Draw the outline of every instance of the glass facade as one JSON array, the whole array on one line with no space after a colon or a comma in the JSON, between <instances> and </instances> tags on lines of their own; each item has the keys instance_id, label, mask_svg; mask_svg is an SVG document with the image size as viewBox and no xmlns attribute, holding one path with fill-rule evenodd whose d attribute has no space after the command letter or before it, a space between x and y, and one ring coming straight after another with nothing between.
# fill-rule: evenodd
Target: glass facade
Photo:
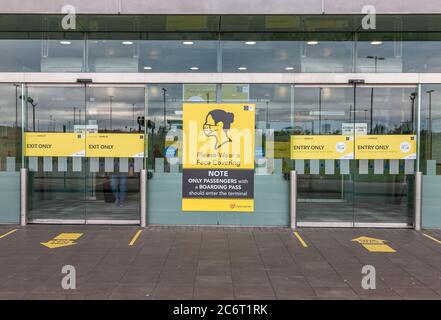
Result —
<instances>
[{"instance_id":1,"label":"glass facade","mask_svg":"<svg viewBox=\"0 0 441 320\"><path fill-rule=\"evenodd\" d=\"M432 73L441 71L441 61L436 57L441 47L441 31L437 17L411 16L379 16L377 29L366 32L359 28L361 16L336 16L330 17L298 16L164 16L130 17L78 16L78 28L74 31L63 31L58 24L57 16L43 18L33 15L24 17L30 23L13 28L20 20L20 16L4 16L0 24L0 72L125 72L130 73L147 72L176 73L188 72L201 73L213 72L236 73L346 73L350 72L371 73Z\"/></svg>"},{"instance_id":2,"label":"glass facade","mask_svg":"<svg viewBox=\"0 0 441 320\"><path fill-rule=\"evenodd\" d=\"M61 31L57 17L26 16L26 23L19 23L23 17L11 15L0 18L0 73L58 73L58 84L4 81L0 87L0 188L6 185L13 187L0 193L6 199L19 198L18 172L21 167L28 169L28 221L33 222L54 221L96 223L111 221L118 223L139 223L140 191L140 169L148 169L148 224L222 225L288 226L290 222L290 170L298 172L298 221L301 225L380 226L408 226L413 224L415 172L421 170L424 175L423 209L425 226L440 226L439 199L435 191L440 184L437 134L441 129L437 123L441 100L439 84L403 84L378 81L367 84L324 83L320 74L357 73L356 78L369 74L440 73L441 25L435 17L378 16L378 29L372 32L360 31L360 16L187 16L79 16L77 31ZM181 212L182 188L182 154L183 104L187 102L199 103L202 107L208 103L248 103L256 105L255 126L254 212ZM291 158L291 136L324 137L348 135L357 140L356 129L360 127L364 136L415 136L418 143L417 159L370 158L366 159ZM86 146L89 134L146 134L146 148L142 157L23 156L26 133L67 133L84 134ZM116 74L163 73L165 83L143 83L73 84L69 74L82 72ZM254 75L248 75L249 83L235 83L239 73L247 74L312 73L319 80L313 84L252 82ZM199 73L198 83L175 83L173 73ZM18 221L4 212L19 212L18 199L15 208L0 208L0 222ZM209 73L222 73L226 76L224 83L210 83Z\"/></svg>"}]
</instances>

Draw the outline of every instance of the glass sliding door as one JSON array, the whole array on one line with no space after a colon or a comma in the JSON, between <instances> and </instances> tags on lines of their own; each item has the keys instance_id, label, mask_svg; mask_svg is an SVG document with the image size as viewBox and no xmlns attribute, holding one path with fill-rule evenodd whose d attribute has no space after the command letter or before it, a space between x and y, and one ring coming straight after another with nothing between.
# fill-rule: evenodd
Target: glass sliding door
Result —
<instances>
[{"instance_id":1,"label":"glass sliding door","mask_svg":"<svg viewBox=\"0 0 441 320\"><path fill-rule=\"evenodd\" d=\"M24 116L25 124L24 149L26 166L29 170L28 217L30 222L79 223L122 223L139 224L139 211L140 171L144 166L144 156L145 142L144 138L145 94L144 86L135 87L66 85L56 86L27 86L26 95L21 97L25 102Z\"/></svg>"},{"instance_id":2,"label":"glass sliding door","mask_svg":"<svg viewBox=\"0 0 441 320\"><path fill-rule=\"evenodd\" d=\"M354 160L350 159L353 152L352 146L353 132L349 129L353 126L354 110L354 95L352 86L295 86L293 116L294 122L290 133L299 141L305 141L305 144L299 143L299 148L294 151L293 166L297 172L298 200L297 208L299 225L317 225L329 226L333 225L346 226L352 226L353 220L353 178ZM320 152L320 148L325 145L344 143L348 139L344 153L334 152L331 148L329 152L314 153L309 151L313 148Z\"/></svg>"},{"instance_id":3,"label":"glass sliding door","mask_svg":"<svg viewBox=\"0 0 441 320\"><path fill-rule=\"evenodd\" d=\"M84 223L86 215L85 196L85 186L86 160L82 155L85 149L85 140L75 135L75 127L85 122L85 88L79 85L41 86L34 86L26 87L26 95L18 97L26 102L23 116L25 121L24 140L25 164L29 171L28 182L28 221L33 222L51 222Z\"/></svg>"},{"instance_id":4,"label":"glass sliding door","mask_svg":"<svg viewBox=\"0 0 441 320\"><path fill-rule=\"evenodd\" d=\"M368 142L362 147L371 147L373 150L363 151L364 157L360 154L356 170L354 170L354 225L374 224L387 226L410 225L413 220L414 196L414 178L416 163L417 101L417 88L413 86L365 86L357 86L356 93L355 124L366 128L367 132L359 132L360 136L354 137ZM391 152L395 147L398 152Z\"/></svg>"},{"instance_id":5,"label":"glass sliding door","mask_svg":"<svg viewBox=\"0 0 441 320\"><path fill-rule=\"evenodd\" d=\"M88 223L102 223L106 221L117 223L139 223L140 181L140 172L143 168L144 160L144 123L140 120L144 115L145 90L144 86L136 87L89 85L87 89L87 103L86 122L76 129L85 133L87 147L86 154L87 158L86 187L86 215ZM137 148L133 153L132 148Z\"/></svg>"}]
</instances>

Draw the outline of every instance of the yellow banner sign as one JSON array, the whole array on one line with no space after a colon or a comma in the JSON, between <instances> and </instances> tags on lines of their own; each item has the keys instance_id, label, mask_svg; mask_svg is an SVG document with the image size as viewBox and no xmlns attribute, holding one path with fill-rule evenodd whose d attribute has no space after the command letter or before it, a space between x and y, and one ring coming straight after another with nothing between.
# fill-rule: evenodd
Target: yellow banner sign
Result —
<instances>
[{"instance_id":1,"label":"yellow banner sign","mask_svg":"<svg viewBox=\"0 0 441 320\"><path fill-rule=\"evenodd\" d=\"M25 156L32 157L52 156L55 157L85 157L85 135L77 133L48 133L26 132L24 135L24 152Z\"/></svg>"},{"instance_id":2,"label":"yellow banner sign","mask_svg":"<svg viewBox=\"0 0 441 320\"><path fill-rule=\"evenodd\" d=\"M373 160L378 159L416 159L416 135L367 135L365 136L357 136L355 140L355 159L361 159Z\"/></svg>"},{"instance_id":3,"label":"yellow banner sign","mask_svg":"<svg viewBox=\"0 0 441 320\"><path fill-rule=\"evenodd\" d=\"M135 133L120 133L111 133L107 134L93 133L44 133L26 132L25 136L24 155L30 157L129 157L144 157L144 134Z\"/></svg>"},{"instance_id":4,"label":"yellow banner sign","mask_svg":"<svg viewBox=\"0 0 441 320\"><path fill-rule=\"evenodd\" d=\"M303 160L312 159L353 159L354 154L353 151L354 146L353 141L353 137L348 135L291 135L291 159L299 159Z\"/></svg>"},{"instance_id":5,"label":"yellow banner sign","mask_svg":"<svg viewBox=\"0 0 441 320\"><path fill-rule=\"evenodd\" d=\"M182 211L235 211L250 212L254 210L254 134L255 105L251 104L184 104L183 109L183 168Z\"/></svg>"},{"instance_id":6,"label":"yellow banner sign","mask_svg":"<svg viewBox=\"0 0 441 320\"><path fill-rule=\"evenodd\" d=\"M87 144L86 153L87 157L122 157L135 158L144 156L144 135L139 133L135 134L117 134L113 133L105 134L95 133L97 134L86 134L86 146Z\"/></svg>"}]
</instances>

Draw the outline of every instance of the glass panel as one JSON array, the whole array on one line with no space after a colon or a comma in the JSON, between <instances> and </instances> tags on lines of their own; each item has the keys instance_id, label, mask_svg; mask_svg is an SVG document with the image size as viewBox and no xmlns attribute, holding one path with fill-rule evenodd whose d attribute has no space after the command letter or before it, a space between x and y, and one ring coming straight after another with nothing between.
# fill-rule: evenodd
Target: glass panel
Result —
<instances>
[{"instance_id":1,"label":"glass panel","mask_svg":"<svg viewBox=\"0 0 441 320\"><path fill-rule=\"evenodd\" d=\"M145 34L136 33L128 34L123 34L114 33L110 34L91 34L87 43L89 50L89 70L93 72L216 72L218 67L217 62L217 50L218 46L217 35L212 33L200 34L202 33L169 33L157 34L153 33Z\"/></svg>"},{"instance_id":2,"label":"glass panel","mask_svg":"<svg viewBox=\"0 0 441 320\"><path fill-rule=\"evenodd\" d=\"M326 166L325 159L309 159L304 152L298 150L299 158L295 162L295 169L299 171L298 178L298 202L297 206L298 214L298 222L333 223L353 223L353 187L352 174L354 160L334 160ZM289 131L292 135L336 136L342 135L344 126L351 126L353 122L353 106L354 100L352 87L295 87L294 94L294 122ZM302 159L302 153L306 155Z\"/></svg>"},{"instance_id":3,"label":"glass panel","mask_svg":"<svg viewBox=\"0 0 441 320\"><path fill-rule=\"evenodd\" d=\"M89 86L87 90L87 112L85 125L82 129L86 130L86 138L87 144L91 143L92 135L96 133L108 134L104 143L98 147L114 144L114 149L103 157L92 157L90 153L87 158L90 164L86 170L86 197L87 205L86 210L87 220L124 220L139 221L139 210L140 174L135 165L135 157L117 154L121 151L116 149L116 142L114 134L122 134L127 135L127 141L135 135L139 139L139 133L143 134L144 130L139 119L144 116L144 106L145 96L143 87L101 87Z\"/></svg>"},{"instance_id":4,"label":"glass panel","mask_svg":"<svg viewBox=\"0 0 441 320\"><path fill-rule=\"evenodd\" d=\"M73 220L77 222L85 221L85 158L76 156L62 157L54 156L50 153L46 153L45 156L27 157L26 164L29 168L28 217L30 221L40 219ZM39 86L29 86L27 90L25 113L25 134L39 133L43 134L62 133L74 133L76 125L85 123L85 95L83 86L53 86L49 87ZM81 169L75 168L74 163L81 162ZM36 171L31 170L33 167Z\"/></svg>"},{"instance_id":5,"label":"glass panel","mask_svg":"<svg viewBox=\"0 0 441 320\"><path fill-rule=\"evenodd\" d=\"M432 32L422 33L399 33L374 33L371 32L358 34L357 51L357 72L439 72L441 69L441 62L438 58L438 53L441 49L441 34Z\"/></svg>"},{"instance_id":6,"label":"glass panel","mask_svg":"<svg viewBox=\"0 0 441 320\"><path fill-rule=\"evenodd\" d=\"M84 71L83 65L84 51L84 35L81 33L69 33L68 35L57 33L0 33L0 50L1 54L0 65L0 71L7 72L80 72Z\"/></svg>"},{"instance_id":7,"label":"glass panel","mask_svg":"<svg viewBox=\"0 0 441 320\"><path fill-rule=\"evenodd\" d=\"M223 72L352 72L352 49L353 43L351 34L343 33L324 34L318 33L278 33L258 34L248 33L246 34L237 33L223 34L221 43L222 69Z\"/></svg>"},{"instance_id":8,"label":"glass panel","mask_svg":"<svg viewBox=\"0 0 441 320\"><path fill-rule=\"evenodd\" d=\"M149 143L148 166L149 171L148 198L148 224L164 224L215 225L219 222L217 212L181 212L182 188L182 105L187 94L184 93L184 86L180 84L155 84L147 86L148 105L149 133L148 139ZM201 85L198 95L197 84L191 87L192 96L204 97L205 93L213 91L207 89L207 85ZM173 166L178 166L178 170L172 170ZM201 105L206 102L199 100Z\"/></svg>"},{"instance_id":9,"label":"glass panel","mask_svg":"<svg viewBox=\"0 0 441 320\"><path fill-rule=\"evenodd\" d=\"M355 223L402 223L411 224L413 218L414 196L414 170L415 160L403 160L386 158L380 159L371 152L372 158L366 160L358 160L358 169L354 173L354 215ZM356 96L355 120L356 124L365 124L368 135L378 135L382 136L395 135L411 135L416 133L416 106L417 100L415 87L357 87ZM395 160L399 160L399 170L397 175L389 170L397 164L390 163ZM367 172L362 172L362 161L366 163ZM408 172L406 168L412 169Z\"/></svg>"},{"instance_id":10,"label":"glass panel","mask_svg":"<svg viewBox=\"0 0 441 320\"><path fill-rule=\"evenodd\" d=\"M422 211L422 226L428 228L441 228L441 198L439 195L439 188L441 184L441 85L423 85L421 92L422 96L421 101L420 161L420 165L423 176Z\"/></svg>"},{"instance_id":11,"label":"glass panel","mask_svg":"<svg viewBox=\"0 0 441 320\"><path fill-rule=\"evenodd\" d=\"M181 212L182 188L181 144L182 134L182 105L184 101L200 101L202 108L207 99L202 100L209 93L216 92L215 84L213 89L208 85L199 85L199 94L197 85L185 86L181 84L173 84L163 85L148 85L148 118L150 122L149 135L149 168L150 174L148 198L149 224L211 224L234 225L288 225L289 183L287 179L289 170L289 162L287 158L289 137L284 129L290 126L290 101L291 93L290 86L284 85L261 85L231 84L222 86L222 92L223 102L255 102L257 107L256 120L256 164L255 187L255 211L251 213L217 212ZM192 97L199 97L199 99L189 99ZM186 90L192 90L190 95Z\"/></svg>"},{"instance_id":12,"label":"glass panel","mask_svg":"<svg viewBox=\"0 0 441 320\"><path fill-rule=\"evenodd\" d=\"M19 170L21 167L22 154L21 149L21 101L19 98L22 89L21 85L7 84L0 84L0 95L2 98L0 101L0 204L0 223L19 223L19 217L20 190L19 186Z\"/></svg>"},{"instance_id":13,"label":"glass panel","mask_svg":"<svg viewBox=\"0 0 441 320\"><path fill-rule=\"evenodd\" d=\"M254 212L219 212L219 225L250 225L273 226L289 226L289 179L290 164L289 153L289 129L292 125L291 118L291 103L293 90L291 85L269 84L247 84L235 85L225 84L221 86L223 103L233 102L238 103L247 102L256 104L255 135L255 165L254 188ZM243 92L249 93L244 95Z\"/></svg>"}]
</instances>

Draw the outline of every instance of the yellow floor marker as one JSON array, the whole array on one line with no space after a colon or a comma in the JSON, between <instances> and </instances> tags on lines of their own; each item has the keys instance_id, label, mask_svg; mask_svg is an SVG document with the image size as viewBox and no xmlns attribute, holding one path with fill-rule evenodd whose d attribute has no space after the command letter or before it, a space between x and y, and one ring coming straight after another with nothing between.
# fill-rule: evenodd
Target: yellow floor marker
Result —
<instances>
[{"instance_id":1,"label":"yellow floor marker","mask_svg":"<svg viewBox=\"0 0 441 320\"><path fill-rule=\"evenodd\" d=\"M142 231L143 230L138 230L136 234L134 236L129 244L129 246L133 246L139 237Z\"/></svg>"},{"instance_id":2,"label":"yellow floor marker","mask_svg":"<svg viewBox=\"0 0 441 320\"><path fill-rule=\"evenodd\" d=\"M306 248L307 247L309 246L306 243L299 234L298 232L294 232L294 234L301 244L302 246Z\"/></svg>"},{"instance_id":3,"label":"yellow floor marker","mask_svg":"<svg viewBox=\"0 0 441 320\"><path fill-rule=\"evenodd\" d=\"M18 231L18 229L14 229L0 236L0 240L2 238L4 238L13 233L17 231Z\"/></svg>"},{"instance_id":4,"label":"yellow floor marker","mask_svg":"<svg viewBox=\"0 0 441 320\"><path fill-rule=\"evenodd\" d=\"M386 244L385 245L386 240L379 239L363 236L351 240L351 241L356 242L357 242L370 252L391 253L396 252L393 248Z\"/></svg>"},{"instance_id":5,"label":"yellow floor marker","mask_svg":"<svg viewBox=\"0 0 441 320\"><path fill-rule=\"evenodd\" d=\"M440 244L441 244L441 241L431 236L424 233L422 233L424 236Z\"/></svg>"},{"instance_id":6,"label":"yellow floor marker","mask_svg":"<svg viewBox=\"0 0 441 320\"><path fill-rule=\"evenodd\" d=\"M79 239L83 234L84 233L62 233L47 242L41 242L42 245L47 247L51 249L63 247L75 245L76 244L75 240Z\"/></svg>"}]
</instances>

